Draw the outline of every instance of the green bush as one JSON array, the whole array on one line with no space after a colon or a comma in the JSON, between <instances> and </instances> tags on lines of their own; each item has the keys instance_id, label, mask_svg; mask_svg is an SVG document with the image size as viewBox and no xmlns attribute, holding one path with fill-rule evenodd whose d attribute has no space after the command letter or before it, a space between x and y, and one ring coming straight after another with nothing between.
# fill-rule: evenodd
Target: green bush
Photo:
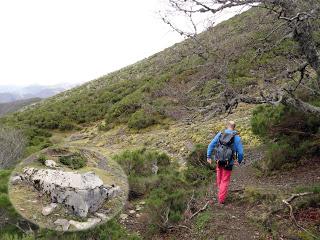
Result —
<instances>
[{"instance_id":1,"label":"green bush","mask_svg":"<svg viewBox=\"0 0 320 240\"><path fill-rule=\"evenodd\" d=\"M259 106L253 111L253 115L251 119L251 124L253 133L263 138L267 138L272 132L272 127L277 124L280 123L283 118L284 115L286 110L284 106L280 105L279 107L267 106Z\"/></svg>"},{"instance_id":2,"label":"green bush","mask_svg":"<svg viewBox=\"0 0 320 240\"><path fill-rule=\"evenodd\" d=\"M128 177L130 191L129 192L129 198L135 198L147 194L156 185L159 180L159 174L167 172L170 164L170 158L164 153L160 153L156 151L152 150L142 149L137 150L133 150L131 151L127 150L113 157L121 165ZM155 171L157 168L157 174Z\"/></svg>"},{"instance_id":3,"label":"green bush","mask_svg":"<svg viewBox=\"0 0 320 240\"><path fill-rule=\"evenodd\" d=\"M79 153L74 153L74 154L66 156L63 156L59 157L59 161L63 164L73 169L79 169L86 166L87 161L88 160Z\"/></svg>"},{"instance_id":4,"label":"green bush","mask_svg":"<svg viewBox=\"0 0 320 240\"><path fill-rule=\"evenodd\" d=\"M191 189L187 183L183 181L183 177L181 173L176 170L172 169L165 174L161 174L159 177L158 185L152 189L147 199L146 211L149 217L149 223L152 227L153 230L162 231L166 231L169 226L175 224L183 219L183 215L186 209L189 199L190 201ZM164 219L168 218L167 223Z\"/></svg>"},{"instance_id":5,"label":"green bush","mask_svg":"<svg viewBox=\"0 0 320 240\"><path fill-rule=\"evenodd\" d=\"M63 120L63 121L59 123L59 129L63 131L67 131L72 130L76 128L75 124L73 123L69 120Z\"/></svg>"},{"instance_id":6,"label":"green bush","mask_svg":"<svg viewBox=\"0 0 320 240\"><path fill-rule=\"evenodd\" d=\"M143 149L133 150L132 151L126 150L118 155L114 156L114 158L122 167L128 176L150 176L153 174L152 171L153 166L158 166L160 172L170 165L170 159L167 154L152 150L148 150L144 148Z\"/></svg>"},{"instance_id":7,"label":"green bush","mask_svg":"<svg viewBox=\"0 0 320 240\"><path fill-rule=\"evenodd\" d=\"M44 165L46 160L47 160L46 156L42 154L41 153L38 157L37 161L38 159L38 163L39 162L43 165Z\"/></svg>"},{"instance_id":8,"label":"green bush","mask_svg":"<svg viewBox=\"0 0 320 240\"><path fill-rule=\"evenodd\" d=\"M266 171L270 171L282 169L289 163L295 161L291 161L295 159L295 154L294 156L295 151L292 147L292 146L287 143L282 141L282 142L275 143L269 144L268 150L264 161L264 170Z\"/></svg>"},{"instance_id":9,"label":"green bush","mask_svg":"<svg viewBox=\"0 0 320 240\"><path fill-rule=\"evenodd\" d=\"M215 162L211 165L207 163L207 146L202 144L196 144L186 159L187 164L187 168L184 173L185 175L186 180L193 184L194 185L200 185L205 184L209 182L214 172Z\"/></svg>"},{"instance_id":10,"label":"green bush","mask_svg":"<svg viewBox=\"0 0 320 240\"><path fill-rule=\"evenodd\" d=\"M145 128L152 125L156 123L156 120L152 114L148 113L146 113L142 108L131 115L128 121L128 127L133 129L137 129L137 130Z\"/></svg>"},{"instance_id":11,"label":"green bush","mask_svg":"<svg viewBox=\"0 0 320 240\"><path fill-rule=\"evenodd\" d=\"M186 158L187 164L196 167L203 167L208 166L207 159L207 145L201 144L196 144L193 148L190 153Z\"/></svg>"},{"instance_id":12,"label":"green bush","mask_svg":"<svg viewBox=\"0 0 320 240\"><path fill-rule=\"evenodd\" d=\"M17 230L12 223L15 223L20 217L18 213L16 212L9 199L8 190L8 185L9 179L11 175L11 170L6 170L0 169L0 202L1 216L2 220L6 219L7 218L8 219L7 224L5 220L1 225L0 228L1 228L0 232L0 240L2 235L3 234L12 232L13 233L17 233Z\"/></svg>"},{"instance_id":13,"label":"green bush","mask_svg":"<svg viewBox=\"0 0 320 240\"><path fill-rule=\"evenodd\" d=\"M320 154L320 149L319 140L320 134L319 130L320 126L320 121L316 116L308 115L285 106L280 105L276 107L272 106L259 106L254 110L251 122L253 132L264 140L267 144L267 153L265 159L261 162L255 164L256 167L266 173L276 170L290 168L298 164L300 159L307 159Z\"/></svg>"}]
</instances>

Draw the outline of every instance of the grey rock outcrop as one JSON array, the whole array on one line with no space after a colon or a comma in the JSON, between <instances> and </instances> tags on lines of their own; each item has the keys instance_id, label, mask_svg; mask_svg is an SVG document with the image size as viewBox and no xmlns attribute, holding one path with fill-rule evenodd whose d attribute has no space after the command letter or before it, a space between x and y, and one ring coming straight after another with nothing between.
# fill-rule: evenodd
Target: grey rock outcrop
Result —
<instances>
[{"instance_id":1,"label":"grey rock outcrop","mask_svg":"<svg viewBox=\"0 0 320 240\"><path fill-rule=\"evenodd\" d=\"M119 187L108 186L104 185L102 180L94 172L89 172L81 174L76 172L65 172L61 170L45 169L38 169L29 167L24 169L22 177L24 181L26 181L34 186L37 190L50 196L52 203L61 203L66 207L74 214L81 217L86 217L90 213L96 212L102 205L106 199L113 197L120 191Z\"/></svg>"},{"instance_id":2,"label":"grey rock outcrop","mask_svg":"<svg viewBox=\"0 0 320 240\"><path fill-rule=\"evenodd\" d=\"M56 168L57 166L56 162L53 160L46 160L45 162L45 166L49 167L50 168Z\"/></svg>"}]
</instances>

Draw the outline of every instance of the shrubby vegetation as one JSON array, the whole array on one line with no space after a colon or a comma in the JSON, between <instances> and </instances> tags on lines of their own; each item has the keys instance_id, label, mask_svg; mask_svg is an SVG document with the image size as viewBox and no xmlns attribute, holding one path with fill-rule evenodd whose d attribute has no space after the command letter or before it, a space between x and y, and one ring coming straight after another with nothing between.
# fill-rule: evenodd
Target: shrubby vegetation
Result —
<instances>
[{"instance_id":1,"label":"shrubby vegetation","mask_svg":"<svg viewBox=\"0 0 320 240\"><path fill-rule=\"evenodd\" d=\"M128 127L133 129L137 129L137 130L145 128L152 125L156 123L157 119L156 120L155 116L150 113L148 113L142 109L141 109L132 114L128 121Z\"/></svg>"},{"instance_id":2,"label":"shrubby vegetation","mask_svg":"<svg viewBox=\"0 0 320 240\"><path fill-rule=\"evenodd\" d=\"M214 171L214 162L213 165L209 165L206 160L207 154L207 145L197 144L199 145L195 145L191 152L186 159L187 163L187 168L185 171L185 176L188 181L194 185L203 185L204 183L208 183L208 180L209 182Z\"/></svg>"},{"instance_id":3,"label":"shrubby vegetation","mask_svg":"<svg viewBox=\"0 0 320 240\"><path fill-rule=\"evenodd\" d=\"M210 179L212 172L206 162L206 156L204 152L205 147L198 144L187 158L188 163L186 169L182 170L174 163L170 159L165 153L159 153L158 151L143 149L128 151L128 150L114 157L120 164L128 176L131 199L143 196L147 202L146 211L148 215L148 224L149 234L159 231L165 231L171 226L182 220L192 193L196 195L193 197L201 196L203 191L202 187L206 185ZM155 175L154 169L155 164L159 169ZM197 191L193 192L196 186Z\"/></svg>"},{"instance_id":4,"label":"shrubby vegetation","mask_svg":"<svg viewBox=\"0 0 320 240\"><path fill-rule=\"evenodd\" d=\"M59 157L59 161L63 164L73 169L79 169L86 166L87 160L86 158L79 153L74 153L72 154L67 156L63 156Z\"/></svg>"},{"instance_id":5,"label":"shrubby vegetation","mask_svg":"<svg viewBox=\"0 0 320 240\"><path fill-rule=\"evenodd\" d=\"M133 198L147 194L154 186L158 184L159 180L159 175L164 174L169 170L170 162L170 158L166 154L155 151L144 149L130 151L126 150L113 158L121 165L128 177L129 184L130 188L130 197Z\"/></svg>"},{"instance_id":6,"label":"shrubby vegetation","mask_svg":"<svg viewBox=\"0 0 320 240\"><path fill-rule=\"evenodd\" d=\"M302 161L307 161L307 164L312 164L312 157L320 155L320 146L319 142L320 132L320 122L318 118L314 116L304 114L293 109L280 105L276 107L270 106L261 106L257 107L253 114L252 120L251 120L253 132L263 138L268 146L267 156L263 162L257 164L257 167L261 170L266 172L276 170L287 168Z\"/></svg>"}]
</instances>

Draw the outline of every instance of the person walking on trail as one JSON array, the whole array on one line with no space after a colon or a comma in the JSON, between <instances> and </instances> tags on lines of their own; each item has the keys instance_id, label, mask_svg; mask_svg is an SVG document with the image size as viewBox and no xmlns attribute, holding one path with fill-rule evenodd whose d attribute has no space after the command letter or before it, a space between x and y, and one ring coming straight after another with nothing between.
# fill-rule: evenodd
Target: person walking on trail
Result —
<instances>
[{"instance_id":1,"label":"person walking on trail","mask_svg":"<svg viewBox=\"0 0 320 240\"><path fill-rule=\"evenodd\" d=\"M212 155L214 151L214 159L216 162L216 183L218 190L218 200L219 204L224 204L227 194L231 176L233 165L240 165L243 159L243 148L240 136L236 133L238 132L234 129L236 125L234 121L229 121L227 124L227 128L222 132L220 132L216 135L208 146L207 153L207 162L212 165Z\"/></svg>"}]
</instances>

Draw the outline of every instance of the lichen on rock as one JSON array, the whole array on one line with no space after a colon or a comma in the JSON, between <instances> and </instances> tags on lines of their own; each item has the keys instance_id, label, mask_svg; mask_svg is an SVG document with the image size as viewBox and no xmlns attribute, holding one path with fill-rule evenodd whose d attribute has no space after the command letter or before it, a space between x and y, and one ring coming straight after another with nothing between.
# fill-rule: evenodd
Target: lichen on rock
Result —
<instances>
[{"instance_id":1,"label":"lichen on rock","mask_svg":"<svg viewBox=\"0 0 320 240\"><path fill-rule=\"evenodd\" d=\"M88 213L94 213L101 207L104 201L115 196L120 191L119 187L104 185L103 181L93 172L82 173L72 172L66 172L61 170L47 169L40 169L29 167L23 169L22 179L30 184L40 192L48 195L53 203L58 203L62 204L71 211L74 215L82 217L87 217Z\"/></svg>"}]
</instances>

